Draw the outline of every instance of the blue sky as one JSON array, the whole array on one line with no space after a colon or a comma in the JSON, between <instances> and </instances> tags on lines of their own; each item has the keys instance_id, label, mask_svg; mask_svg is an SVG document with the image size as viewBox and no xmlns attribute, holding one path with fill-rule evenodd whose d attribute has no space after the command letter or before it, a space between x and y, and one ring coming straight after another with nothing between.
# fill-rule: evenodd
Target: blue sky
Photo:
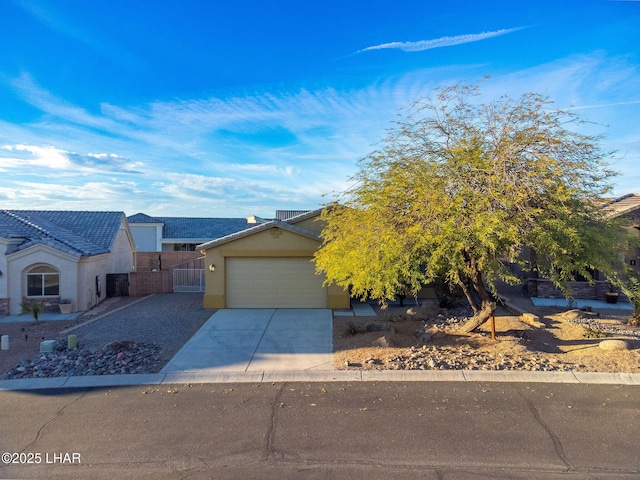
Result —
<instances>
[{"instance_id":1,"label":"blue sky","mask_svg":"<svg viewBox=\"0 0 640 480\"><path fill-rule=\"evenodd\" d=\"M358 161L375 147L400 110L438 86L491 78L481 85L485 99L535 92L550 96L558 107L574 109L592 123L584 132L606 134L605 147L618 151L612 165L619 172L614 195L640 191L640 1L560 0L544 2L484 1L271 0L267 1L58 0L40 1L4 0L0 10L0 208L25 209L114 210L162 216L273 216L275 209L312 209L331 199L331 193L345 189Z\"/></svg>"}]
</instances>

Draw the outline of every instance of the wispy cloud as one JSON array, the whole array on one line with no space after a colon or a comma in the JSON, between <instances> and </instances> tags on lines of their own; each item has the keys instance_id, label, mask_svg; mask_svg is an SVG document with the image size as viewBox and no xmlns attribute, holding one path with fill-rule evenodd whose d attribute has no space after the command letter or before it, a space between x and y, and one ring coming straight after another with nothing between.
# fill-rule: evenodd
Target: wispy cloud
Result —
<instances>
[{"instance_id":1,"label":"wispy cloud","mask_svg":"<svg viewBox=\"0 0 640 480\"><path fill-rule=\"evenodd\" d=\"M393 42L367 47L356 52L360 53L368 51L386 49L398 49L407 52L417 52L426 50L453 46L468 43L476 42L503 35L512 33L528 27L517 27L515 28L503 29L475 34L468 34L453 36L446 36L435 39L410 42Z\"/></svg>"},{"instance_id":2,"label":"wispy cloud","mask_svg":"<svg viewBox=\"0 0 640 480\"><path fill-rule=\"evenodd\" d=\"M20 145L5 145L0 147L0 171L8 171L13 168L22 169L26 167L35 167L41 170L71 171L75 174L99 173L120 174L126 173L128 174L137 173L143 166L141 162L133 162L116 154L98 153L89 153L85 155L67 151L51 146L39 146L19 144Z\"/></svg>"},{"instance_id":3,"label":"wispy cloud","mask_svg":"<svg viewBox=\"0 0 640 480\"><path fill-rule=\"evenodd\" d=\"M343 191L355 171L357 160L375 148L399 110L440 85L482 78L487 70L482 66L417 70L357 89L276 90L224 97L185 98L135 105L102 105L99 112L77 106L51 94L26 77L14 85L21 97L44 113L37 123L18 125L0 123L0 171L4 181L0 188L0 196L6 209L25 205L31 208L73 208L64 202L77 201L78 208L104 208L108 203L131 214L140 211L154 215L218 216L273 215L274 208L312 208L330 199L322 195ZM632 122L620 122L620 108L628 118L634 118L640 91L637 68L623 59L597 53L569 58L493 77L482 86L483 102L505 95L515 97L532 90L555 98L559 107L586 109L598 104L597 121L618 126L619 138L613 138L610 147L627 153L616 168L624 170L638 162L637 130ZM268 136L285 132L290 142L270 142ZM36 183L45 175L54 183ZM100 189L100 197L92 196L92 189ZM29 175L18 176L19 166Z\"/></svg>"}]
</instances>

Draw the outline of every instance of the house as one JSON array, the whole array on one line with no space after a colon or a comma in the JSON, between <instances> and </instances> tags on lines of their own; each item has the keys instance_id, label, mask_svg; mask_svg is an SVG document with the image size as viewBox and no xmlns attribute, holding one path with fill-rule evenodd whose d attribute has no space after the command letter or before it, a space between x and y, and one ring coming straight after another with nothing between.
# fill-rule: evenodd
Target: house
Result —
<instances>
[{"instance_id":1,"label":"house","mask_svg":"<svg viewBox=\"0 0 640 480\"><path fill-rule=\"evenodd\" d=\"M275 219L258 223L248 228L197 246L205 255L205 284L204 307L210 308L349 308L351 302L347 291L335 285L324 285L325 276L316 274L313 256L321 244L322 223L318 221L321 209L288 216L283 220Z\"/></svg>"},{"instance_id":2,"label":"house","mask_svg":"<svg viewBox=\"0 0 640 480\"><path fill-rule=\"evenodd\" d=\"M603 210L614 218L623 217L629 221L635 234L640 236L640 194L633 193L605 201L602 206ZM605 300L605 293L611 289L611 285L602 272L593 271L594 281L590 282L583 278L576 276L575 280L569 283L572 298L577 299ZM527 283L528 294L533 297L546 298L563 298L564 294L548 279L540 278L528 278ZM640 253L636 248L636 252L626 252L624 261L637 272L639 267Z\"/></svg>"},{"instance_id":3,"label":"house","mask_svg":"<svg viewBox=\"0 0 640 480\"><path fill-rule=\"evenodd\" d=\"M263 220L257 217L243 218L204 218L182 217L153 217L140 212L127 218L138 252L147 252L196 251L196 246L217 238L246 229L253 223L258 223Z\"/></svg>"},{"instance_id":4,"label":"house","mask_svg":"<svg viewBox=\"0 0 640 480\"><path fill-rule=\"evenodd\" d=\"M44 301L45 310L57 310L60 300L65 299L73 303L73 311L85 311L98 304L108 296L126 293L121 291L128 288L128 274L133 267L135 245L124 212L0 210L0 315L16 315L22 312L22 306L38 301Z\"/></svg>"}]
</instances>

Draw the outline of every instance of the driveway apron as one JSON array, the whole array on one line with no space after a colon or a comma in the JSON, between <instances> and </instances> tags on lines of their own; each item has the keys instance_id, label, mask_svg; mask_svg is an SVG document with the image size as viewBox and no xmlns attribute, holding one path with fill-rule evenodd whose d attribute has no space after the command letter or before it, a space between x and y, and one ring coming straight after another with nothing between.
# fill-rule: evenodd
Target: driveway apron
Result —
<instances>
[{"instance_id":1,"label":"driveway apron","mask_svg":"<svg viewBox=\"0 0 640 480\"><path fill-rule=\"evenodd\" d=\"M333 370L332 339L332 312L328 309L225 309L217 311L163 368L162 373L185 371L196 371L207 372L220 371Z\"/></svg>"}]
</instances>

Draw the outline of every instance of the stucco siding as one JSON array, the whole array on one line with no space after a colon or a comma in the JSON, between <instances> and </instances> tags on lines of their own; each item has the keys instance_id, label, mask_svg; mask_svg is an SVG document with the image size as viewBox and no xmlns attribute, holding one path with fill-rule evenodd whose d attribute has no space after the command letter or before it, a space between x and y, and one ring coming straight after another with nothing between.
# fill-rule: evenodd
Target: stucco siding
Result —
<instances>
[{"instance_id":1,"label":"stucco siding","mask_svg":"<svg viewBox=\"0 0 640 480\"><path fill-rule=\"evenodd\" d=\"M310 260L320 245L320 239L306 236L274 226L268 229L215 246L205 250L205 289L204 304L206 308L226 308L228 297L227 289L228 274L226 267L228 258L268 258L275 259L296 258ZM336 286L322 287L321 281L317 284L327 299L326 306L330 308L349 308L349 295L341 288ZM308 274L313 275L313 268L309 268ZM209 270L213 264L214 271Z\"/></svg>"},{"instance_id":2,"label":"stucco siding","mask_svg":"<svg viewBox=\"0 0 640 480\"><path fill-rule=\"evenodd\" d=\"M109 259L107 273L129 273L134 267L134 248L132 237L130 237L124 225L119 231L114 242L112 249L108 257Z\"/></svg>"},{"instance_id":3,"label":"stucco siding","mask_svg":"<svg viewBox=\"0 0 640 480\"><path fill-rule=\"evenodd\" d=\"M39 244L6 256L4 254L4 247L0 244L3 261L6 262L6 272L0 279L0 289L4 281L5 295L0 294L0 298L9 298L9 314L16 315L21 313L23 300L26 296L27 274L32 268L41 265L49 265L59 272L59 296L49 297L54 305L61 299L67 299L74 303L73 311L86 311L106 298L106 273L130 273L134 261L133 248L133 240L124 220L115 238L111 253L79 257L69 254L43 244ZM101 296L97 296L96 277L100 278Z\"/></svg>"},{"instance_id":4,"label":"stucco siding","mask_svg":"<svg viewBox=\"0 0 640 480\"><path fill-rule=\"evenodd\" d=\"M7 248L7 244L4 240L0 238L0 272L3 272L0 276L0 299L6 298L8 297L7 282L8 275L7 268L7 260L5 254Z\"/></svg>"},{"instance_id":5,"label":"stucco siding","mask_svg":"<svg viewBox=\"0 0 640 480\"><path fill-rule=\"evenodd\" d=\"M159 251L162 237L162 224L139 224L131 223L129 226L137 251L152 252Z\"/></svg>"},{"instance_id":6,"label":"stucco siding","mask_svg":"<svg viewBox=\"0 0 640 480\"><path fill-rule=\"evenodd\" d=\"M60 274L60 298L76 299L76 286L78 281L77 258L46 246L39 245L28 249L17 252L7 257L8 263L8 276L11 280L8 286L8 295L10 299L9 310L12 315L20 314L22 310L20 305L27 294L26 287L27 272L37 265L48 265L56 269Z\"/></svg>"},{"instance_id":7,"label":"stucco siding","mask_svg":"<svg viewBox=\"0 0 640 480\"><path fill-rule=\"evenodd\" d=\"M304 229L320 234L325 224L324 222L319 220L319 216L315 216L310 218L309 218L296 222L291 222L291 224Z\"/></svg>"}]
</instances>

